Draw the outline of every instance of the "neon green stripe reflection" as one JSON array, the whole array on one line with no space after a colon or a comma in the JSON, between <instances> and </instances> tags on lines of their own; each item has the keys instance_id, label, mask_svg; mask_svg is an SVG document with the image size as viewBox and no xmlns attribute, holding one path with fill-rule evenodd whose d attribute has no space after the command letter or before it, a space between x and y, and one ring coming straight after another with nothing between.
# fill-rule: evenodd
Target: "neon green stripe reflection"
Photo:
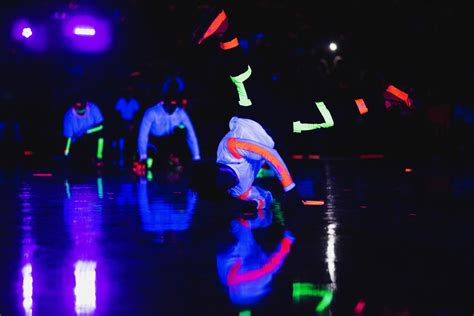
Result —
<instances>
[{"instance_id":1,"label":"neon green stripe reflection","mask_svg":"<svg viewBox=\"0 0 474 316\"><path fill-rule=\"evenodd\" d=\"M97 157L98 159L102 159L103 157L103 152L104 140L103 138L99 138L98 140L97 153Z\"/></svg>"},{"instance_id":2,"label":"neon green stripe reflection","mask_svg":"<svg viewBox=\"0 0 474 316\"><path fill-rule=\"evenodd\" d=\"M97 180L98 196L101 200L103 197L103 182L101 177L98 177Z\"/></svg>"},{"instance_id":3,"label":"neon green stripe reflection","mask_svg":"<svg viewBox=\"0 0 474 316\"><path fill-rule=\"evenodd\" d=\"M69 200L71 197L70 186L67 180L65 180L66 195Z\"/></svg>"},{"instance_id":4,"label":"neon green stripe reflection","mask_svg":"<svg viewBox=\"0 0 474 316\"><path fill-rule=\"evenodd\" d=\"M297 282L293 284L293 299L295 302L299 302L303 296L318 297L322 297L315 309L316 312L319 313L323 311L331 304L333 297L332 290L323 288L316 288L314 284L310 283L301 283Z\"/></svg>"}]
</instances>

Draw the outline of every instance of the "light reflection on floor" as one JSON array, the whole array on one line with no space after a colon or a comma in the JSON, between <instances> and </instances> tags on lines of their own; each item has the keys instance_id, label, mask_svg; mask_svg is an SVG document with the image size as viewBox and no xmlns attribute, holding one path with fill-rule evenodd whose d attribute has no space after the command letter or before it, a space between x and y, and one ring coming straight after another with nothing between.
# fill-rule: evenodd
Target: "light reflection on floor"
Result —
<instances>
[{"instance_id":1,"label":"light reflection on floor","mask_svg":"<svg viewBox=\"0 0 474 316\"><path fill-rule=\"evenodd\" d=\"M471 294L474 236L471 232L474 216L467 204L474 201L474 176L470 167L429 164L406 166L395 161L373 160L313 160L290 165L303 198L324 201L324 205L305 206L298 210L298 223L291 231L285 225L285 211L278 202L271 209L256 213L231 210L216 202L202 200L186 186L185 173L182 179L155 176L142 178L127 173L67 174L50 169L51 176L34 176L35 170L18 170L13 174L2 172L1 270L0 307L1 315L256 315L404 315L462 315L474 312ZM263 185L278 188L271 177L261 179Z\"/></svg>"}]
</instances>

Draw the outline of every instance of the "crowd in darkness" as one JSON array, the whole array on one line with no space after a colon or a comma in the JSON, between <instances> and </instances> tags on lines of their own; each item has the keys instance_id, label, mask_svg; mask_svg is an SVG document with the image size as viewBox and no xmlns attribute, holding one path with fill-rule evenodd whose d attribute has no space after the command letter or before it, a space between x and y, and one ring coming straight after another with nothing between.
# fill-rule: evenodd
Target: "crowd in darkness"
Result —
<instances>
[{"instance_id":1,"label":"crowd in darkness","mask_svg":"<svg viewBox=\"0 0 474 316\"><path fill-rule=\"evenodd\" d=\"M322 120L314 106L314 101L324 101L333 115L335 123L332 129L311 131L298 135L292 134L290 127L284 143L301 145L290 150L333 154L365 151L463 154L473 152L474 104L470 93L473 73L470 48L457 46L467 39L467 10L460 5L443 1L410 1L406 0L374 1L248 1L227 2L231 20L239 30L241 43L257 77L261 80L275 103L274 112L268 115L288 119L288 127L295 119L309 122ZM222 71L219 53L210 43L197 47L191 43L191 34L201 15L212 3L208 1L80 1L74 2L34 1L36 7L30 7L27 2L15 2L3 11L3 30L19 15L36 15L37 19L50 19L55 12L93 9L109 18L113 26L113 45L108 51L94 54L84 54L65 50L59 45L41 53L29 51L3 34L0 64L3 70L0 85L0 103L1 141L19 152L28 149L46 154L60 154L62 150L62 117L70 104L69 93L79 87L87 97L99 105L104 114L106 125L115 104L126 84L134 87L143 111L158 102L161 83L168 74L175 73L183 77L186 84L185 94L189 100L188 111L194 122L204 153L213 154L218 140L226 131L214 122L225 112L229 81ZM382 94L389 83L410 94L414 102L414 110L385 109ZM353 101L363 97L369 110L368 115L360 116ZM337 42L339 50L331 53L327 47L330 41Z\"/></svg>"}]
</instances>

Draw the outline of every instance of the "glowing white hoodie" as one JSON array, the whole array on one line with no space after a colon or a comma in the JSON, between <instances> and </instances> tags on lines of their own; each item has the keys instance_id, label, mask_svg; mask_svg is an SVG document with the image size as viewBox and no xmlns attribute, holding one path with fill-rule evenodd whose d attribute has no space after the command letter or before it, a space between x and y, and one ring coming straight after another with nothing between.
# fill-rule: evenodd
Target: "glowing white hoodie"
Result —
<instances>
[{"instance_id":1,"label":"glowing white hoodie","mask_svg":"<svg viewBox=\"0 0 474 316\"><path fill-rule=\"evenodd\" d=\"M175 128L183 126L187 129L186 138L187 144L191 152L193 160L200 160L200 152L198 143L194 128L188 115L184 109L177 107L172 114L168 114L163 107L163 102L159 102L159 103L145 111L139 130L138 141L138 148L140 159L147 159L147 151L150 132L154 136L159 137L172 134Z\"/></svg>"},{"instance_id":2,"label":"glowing white hoodie","mask_svg":"<svg viewBox=\"0 0 474 316\"><path fill-rule=\"evenodd\" d=\"M259 204L258 207L263 208L270 206L272 200L272 196L270 192L253 185L253 183L260 169L265 162L272 168L280 181L285 192L289 191L295 186L287 167L280 155L274 148L274 142L261 125L254 120L235 117L230 118L229 125L230 130L219 143L217 154L217 162L227 165L235 171L239 179L239 183L229 190L230 195L245 200L254 200Z\"/></svg>"}]
</instances>

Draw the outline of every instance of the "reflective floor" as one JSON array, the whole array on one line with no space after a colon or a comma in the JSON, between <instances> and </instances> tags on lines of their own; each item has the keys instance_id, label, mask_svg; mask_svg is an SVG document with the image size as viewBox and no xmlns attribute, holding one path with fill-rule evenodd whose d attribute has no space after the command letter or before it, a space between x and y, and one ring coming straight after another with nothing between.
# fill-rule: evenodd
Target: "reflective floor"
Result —
<instances>
[{"instance_id":1,"label":"reflective floor","mask_svg":"<svg viewBox=\"0 0 474 316\"><path fill-rule=\"evenodd\" d=\"M128 171L66 172L47 167L18 166L0 172L1 201L0 242L0 315L264 315L470 315L474 314L473 283L474 168L467 163L451 163L435 160L408 163L383 159L297 159L289 162L300 193L307 200L323 201L325 205L309 205L297 210L296 224L289 229L285 222L287 212L277 200L272 208L255 213L244 210L227 209L225 204L204 200L187 188L186 174L157 174L139 177ZM278 184L272 175L258 179L262 186L278 192Z\"/></svg>"}]
</instances>

